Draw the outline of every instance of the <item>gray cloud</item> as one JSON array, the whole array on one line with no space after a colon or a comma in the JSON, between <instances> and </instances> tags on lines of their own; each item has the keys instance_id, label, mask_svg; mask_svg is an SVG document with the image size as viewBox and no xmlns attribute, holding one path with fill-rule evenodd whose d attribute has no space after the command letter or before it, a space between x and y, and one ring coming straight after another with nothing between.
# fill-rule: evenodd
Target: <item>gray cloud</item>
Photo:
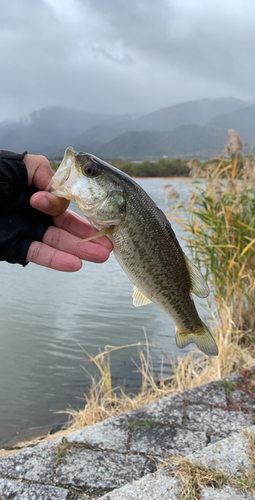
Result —
<instances>
[{"instance_id":1,"label":"gray cloud","mask_svg":"<svg viewBox=\"0 0 255 500\"><path fill-rule=\"evenodd\" d=\"M132 64L133 60L129 54L125 53L124 54L119 51L119 53L111 53L107 51L104 47L100 46L96 46L92 48L94 53L102 56L108 60L118 64Z\"/></svg>"},{"instance_id":2,"label":"gray cloud","mask_svg":"<svg viewBox=\"0 0 255 500\"><path fill-rule=\"evenodd\" d=\"M0 91L0 120L26 115L33 110L49 105L63 105L80 108L91 112L134 113L148 112L177 102L205 97L234 96L254 100L255 77L254 68L255 39L254 26L255 4L250 0L216 0L212 3L199 0L137 0L133 2L126 0L35 0L10 0L0 4L0 60L1 68Z\"/></svg>"}]
</instances>

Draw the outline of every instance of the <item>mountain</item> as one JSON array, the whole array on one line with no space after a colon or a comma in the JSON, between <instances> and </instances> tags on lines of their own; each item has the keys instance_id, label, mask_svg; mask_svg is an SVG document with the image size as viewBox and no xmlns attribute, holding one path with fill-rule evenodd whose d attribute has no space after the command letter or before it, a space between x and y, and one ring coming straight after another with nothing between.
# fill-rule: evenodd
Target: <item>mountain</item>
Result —
<instances>
[{"instance_id":1,"label":"mountain","mask_svg":"<svg viewBox=\"0 0 255 500\"><path fill-rule=\"evenodd\" d=\"M154 156L188 157L193 156L206 157L215 155L220 153L223 149L228 136L227 132L214 127L194 125L183 125L170 132L148 131L134 131L124 132L98 149L95 153L97 156L107 158L144 158Z\"/></svg>"},{"instance_id":2,"label":"mountain","mask_svg":"<svg viewBox=\"0 0 255 500\"><path fill-rule=\"evenodd\" d=\"M113 123L119 120L123 121L126 116L121 116L92 114L78 110L60 107L49 107L34 112L26 119L15 122L0 125L0 143L2 149L21 151L27 150L31 153L38 154L48 154L54 151L61 150L61 154L74 136L96 125L104 123Z\"/></svg>"},{"instance_id":3,"label":"mountain","mask_svg":"<svg viewBox=\"0 0 255 500\"><path fill-rule=\"evenodd\" d=\"M122 121L121 120L117 123L105 123L92 127L81 134L80 135L72 138L72 144L75 150L84 151L88 151L93 150L95 146L99 148L100 146L116 137L120 134L129 130L137 130L133 123L136 120L130 119L126 119Z\"/></svg>"},{"instance_id":4,"label":"mountain","mask_svg":"<svg viewBox=\"0 0 255 500\"><path fill-rule=\"evenodd\" d=\"M230 113L247 105L243 100L232 98L222 98L218 99L204 99L181 103L168 107L159 110L141 117L133 121L134 130L144 130L171 131L182 125L194 124L199 125L204 125L211 119L221 114Z\"/></svg>"},{"instance_id":5,"label":"mountain","mask_svg":"<svg viewBox=\"0 0 255 500\"><path fill-rule=\"evenodd\" d=\"M252 143L255 132L255 107L254 103L245 102L239 99L229 98L204 99L176 104L139 117L133 117L129 115L113 115L93 114L79 110L60 107L48 107L32 113L28 118L14 122L0 122L0 142L1 148L17 151L27 150L31 153L44 154L50 157L63 154L66 147L71 145L77 150L90 152L99 156L109 157L135 157L173 155L190 156L197 152L202 155L219 154L223 148L228 128L235 128L241 135L245 133L245 141Z\"/></svg>"},{"instance_id":6,"label":"mountain","mask_svg":"<svg viewBox=\"0 0 255 500\"><path fill-rule=\"evenodd\" d=\"M255 145L255 104L235 111L230 114L223 114L214 118L210 120L208 124L225 130L229 129L233 129L241 136L242 140L248 142L251 146Z\"/></svg>"},{"instance_id":7,"label":"mountain","mask_svg":"<svg viewBox=\"0 0 255 500\"><path fill-rule=\"evenodd\" d=\"M108 123L100 124L89 129L77 137L73 137L73 148L79 150L88 150L92 147L91 152L95 145L100 149L99 145L101 146L105 143L110 141L122 133L129 131L159 131L163 132L173 130L182 125L192 124L197 125L204 125L210 120L219 115L232 112L241 109L249 104L239 99L231 98L221 98L219 99L204 99L182 103L161 109L152 113L144 115L140 117L122 121L114 124Z\"/></svg>"}]
</instances>

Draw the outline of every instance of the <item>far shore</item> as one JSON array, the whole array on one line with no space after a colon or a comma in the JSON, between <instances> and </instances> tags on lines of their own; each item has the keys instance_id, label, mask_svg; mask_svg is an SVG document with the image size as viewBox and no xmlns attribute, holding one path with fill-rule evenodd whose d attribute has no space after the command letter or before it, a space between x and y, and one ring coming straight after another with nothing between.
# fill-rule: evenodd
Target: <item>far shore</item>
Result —
<instances>
[{"instance_id":1,"label":"far shore","mask_svg":"<svg viewBox=\"0 0 255 500\"><path fill-rule=\"evenodd\" d=\"M147 177L143 176L139 177L137 176L131 177L134 179L164 179L162 180L167 179L172 179L185 180L189 180L192 178L188 177L179 177L175 176L169 177Z\"/></svg>"}]
</instances>

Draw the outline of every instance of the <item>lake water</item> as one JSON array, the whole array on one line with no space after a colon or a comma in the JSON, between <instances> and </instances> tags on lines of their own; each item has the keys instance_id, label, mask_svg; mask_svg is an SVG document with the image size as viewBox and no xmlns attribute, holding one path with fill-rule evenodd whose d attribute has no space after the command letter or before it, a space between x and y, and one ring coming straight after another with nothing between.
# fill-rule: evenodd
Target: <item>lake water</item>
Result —
<instances>
[{"instance_id":1,"label":"lake water","mask_svg":"<svg viewBox=\"0 0 255 500\"><path fill-rule=\"evenodd\" d=\"M132 303L132 291L133 287L112 254L110 259L102 265L84 262L83 267L77 274L62 273L30 264L26 268L1 262L0 319L0 447L9 446L18 441L40 435L51 429L66 418L54 412L64 410L69 406L75 408L83 406L83 395L90 385L91 381L83 366L92 374L96 372L91 364L85 364L86 356L81 347L94 356L107 345L119 346L144 342L144 327L150 343L161 348L172 359L186 355L190 348L181 351L176 348L174 336L174 325L169 317L153 304L143 307L135 308ZM113 386L126 384L128 391L140 385L140 376L132 360L138 361L137 347L117 351L111 355L111 369L113 377ZM165 202L165 191L159 188L169 182L179 191L182 200L188 200L190 186L182 179L138 179L137 181L164 211L176 202ZM152 349L152 354L155 374L160 373L162 355L156 349ZM184 233L180 226L172 224L181 244L185 246L180 238ZM170 370L170 363L165 363L165 371ZM204 315L203 308L199 306L200 315ZM199 299L197 305L207 303Z\"/></svg>"}]
</instances>

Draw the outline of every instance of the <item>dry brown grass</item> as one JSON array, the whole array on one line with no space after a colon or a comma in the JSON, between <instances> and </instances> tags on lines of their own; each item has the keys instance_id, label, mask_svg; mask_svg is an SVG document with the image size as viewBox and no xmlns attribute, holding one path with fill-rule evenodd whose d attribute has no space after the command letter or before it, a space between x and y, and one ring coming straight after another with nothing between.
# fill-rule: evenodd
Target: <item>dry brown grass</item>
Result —
<instances>
[{"instance_id":1,"label":"dry brown grass","mask_svg":"<svg viewBox=\"0 0 255 500\"><path fill-rule=\"evenodd\" d=\"M180 196L180 195L176 189L172 187L168 192L167 190L166 197L166 201L168 201L172 199L174 200L179 198Z\"/></svg>"},{"instance_id":2,"label":"dry brown grass","mask_svg":"<svg viewBox=\"0 0 255 500\"><path fill-rule=\"evenodd\" d=\"M249 456L252 465L251 470L243 470L242 473L228 475L217 469L211 469L205 466L195 464L189 460L181 457L173 457L168 460L162 462L161 467L170 467L169 474L181 480L181 490L179 496L180 500L196 500L201 498L200 492L202 487L210 487L215 489L219 489L225 486L230 486L238 490L243 493L255 493L255 436L249 432L243 431L248 439L248 448L247 452Z\"/></svg>"},{"instance_id":3,"label":"dry brown grass","mask_svg":"<svg viewBox=\"0 0 255 500\"><path fill-rule=\"evenodd\" d=\"M210 358L206 356L194 357L199 351L195 350L185 358L180 358L175 362L165 356L172 366L173 370L172 376L168 379L155 380L150 353L150 347L145 331L145 344L136 344L139 352L140 366L135 367L142 373L142 384L139 393L135 395L125 393L122 388L112 388L110 362L110 357L112 353L131 346L115 347L110 345L108 349L94 357L88 355L89 359L97 368L100 375L99 381L93 377L89 393L84 395L84 407L79 410L69 409L65 412L69 415L68 430L75 430L88 425L92 425L113 416L133 410L154 402L162 398L226 377L235 371L247 369L254 365L255 349L244 345L240 345L237 337L232 334L234 326L229 311L226 307L225 314L221 313L221 320L214 318L214 325L212 331L219 348L219 356Z\"/></svg>"},{"instance_id":4,"label":"dry brown grass","mask_svg":"<svg viewBox=\"0 0 255 500\"><path fill-rule=\"evenodd\" d=\"M242 141L240 137L233 129L229 129L228 131L229 135L228 139L222 152L222 155L230 156L239 152L243 149Z\"/></svg>"}]
</instances>

